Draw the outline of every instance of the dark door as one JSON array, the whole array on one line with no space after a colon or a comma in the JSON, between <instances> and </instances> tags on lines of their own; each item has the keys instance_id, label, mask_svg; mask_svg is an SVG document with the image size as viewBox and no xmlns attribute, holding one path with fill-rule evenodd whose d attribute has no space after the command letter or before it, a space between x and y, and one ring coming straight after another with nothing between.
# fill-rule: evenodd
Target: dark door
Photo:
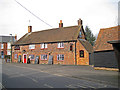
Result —
<instances>
[{"instance_id":1,"label":"dark door","mask_svg":"<svg viewBox=\"0 0 120 90\"><path fill-rule=\"evenodd\" d=\"M35 60L35 64L39 64L39 56L36 56Z\"/></svg>"},{"instance_id":2,"label":"dark door","mask_svg":"<svg viewBox=\"0 0 120 90\"><path fill-rule=\"evenodd\" d=\"M21 61L21 55L19 55L18 60L19 64Z\"/></svg>"},{"instance_id":3,"label":"dark door","mask_svg":"<svg viewBox=\"0 0 120 90\"><path fill-rule=\"evenodd\" d=\"M54 56L50 55L49 56L48 64L53 64L53 57Z\"/></svg>"}]
</instances>

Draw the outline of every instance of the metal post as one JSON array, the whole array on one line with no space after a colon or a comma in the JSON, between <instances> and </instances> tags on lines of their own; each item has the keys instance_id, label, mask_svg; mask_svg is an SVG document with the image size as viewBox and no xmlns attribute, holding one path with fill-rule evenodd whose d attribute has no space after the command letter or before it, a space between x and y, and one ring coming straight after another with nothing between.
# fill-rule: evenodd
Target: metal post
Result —
<instances>
[{"instance_id":1,"label":"metal post","mask_svg":"<svg viewBox=\"0 0 120 90\"><path fill-rule=\"evenodd\" d=\"M10 64L12 61L12 46L11 45L11 50L9 51L11 51L10 58ZM12 45L12 34L10 34L11 36L10 40L10 44Z\"/></svg>"}]
</instances>

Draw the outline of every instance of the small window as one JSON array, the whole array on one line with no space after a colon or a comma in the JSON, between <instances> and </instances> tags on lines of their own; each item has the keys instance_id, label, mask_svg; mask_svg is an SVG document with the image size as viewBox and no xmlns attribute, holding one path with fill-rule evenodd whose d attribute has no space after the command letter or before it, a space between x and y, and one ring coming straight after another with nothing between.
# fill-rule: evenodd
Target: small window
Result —
<instances>
[{"instance_id":1,"label":"small window","mask_svg":"<svg viewBox=\"0 0 120 90\"><path fill-rule=\"evenodd\" d=\"M41 43L41 49L43 49L47 48L47 44L43 43L42 45Z\"/></svg>"},{"instance_id":2,"label":"small window","mask_svg":"<svg viewBox=\"0 0 120 90\"><path fill-rule=\"evenodd\" d=\"M80 50L80 57L84 57L84 51L82 50Z\"/></svg>"},{"instance_id":3,"label":"small window","mask_svg":"<svg viewBox=\"0 0 120 90\"><path fill-rule=\"evenodd\" d=\"M9 50L7 50L7 55L11 55L11 51Z\"/></svg>"},{"instance_id":4,"label":"small window","mask_svg":"<svg viewBox=\"0 0 120 90\"><path fill-rule=\"evenodd\" d=\"M35 49L35 45L29 45L29 49Z\"/></svg>"},{"instance_id":5,"label":"small window","mask_svg":"<svg viewBox=\"0 0 120 90\"><path fill-rule=\"evenodd\" d=\"M64 43L58 43L58 48L64 48Z\"/></svg>"},{"instance_id":6,"label":"small window","mask_svg":"<svg viewBox=\"0 0 120 90\"><path fill-rule=\"evenodd\" d=\"M14 56L14 59L17 59L18 57L18 55L16 53Z\"/></svg>"},{"instance_id":7,"label":"small window","mask_svg":"<svg viewBox=\"0 0 120 90\"><path fill-rule=\"evenodd\" d=\"M58 56L57 54L57 60L64 60L64 55L63 54L59 54Z\"/></svg>"},{"instance_id":8,"label":"small window","mask_svg":"<svg viewBox=\"0 0 120 90\"><path fill-rule=\"evenodd\" d=\"M7 43L7 49L11 49L11 43Z\"/></svg>"},{"instance_id":9,"label":"small window","mask_svg":"<svg viewBox=\"0 0 120 90\"><path fill-rule=\"evenodd\" d=\"M1 49L4 49L4 44L1 44Z\"/></svg>"},{"instance_id":10,"label":"small window","mask_svg":"<svg viewBox=\"0 0 120 90\"><path fill-rule=\"evenodd\" d=\"M73 44L70 44L70 51L73 51Z\"/></svg>"},{"instance_id":11,"label":"small window","mask_svg":"<svg viewBox=\"0 0 120 90\"><path fill-rule=\"evenodd\" d=\"M42 53L41 58L41 60L47 60L47 55L43 55Z\"/></svg>"},{"instance_id":12,"label":"small window","mask_svg":"<svg viewBox=\"0 0 120 90\"><path fill-rule=\"evenodd\" d=\"M79 34L79 38L83 37L82 36L82 32L80 30Z\"/></svg>"}]
</instances>

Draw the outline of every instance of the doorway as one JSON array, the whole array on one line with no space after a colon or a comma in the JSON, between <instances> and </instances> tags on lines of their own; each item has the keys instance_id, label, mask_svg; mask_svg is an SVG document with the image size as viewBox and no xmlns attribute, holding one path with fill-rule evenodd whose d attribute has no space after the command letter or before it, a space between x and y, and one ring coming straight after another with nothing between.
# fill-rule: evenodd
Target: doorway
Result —
<instances>
[{"instance_id":1,"label":"doorway","mask_svg":"<svg viewBox=\"0 0 120 90\"><path fill-rule=\"evenodd\" d=\"M50 55L49 56L48 64L52 65L53 63L53 57L54 56Z\"/></svg>"},{"instance_id":2,"label":"doorway","mask_svg":"<svg viewBox=\"0 0 120 90\"><path fill-rule=\"evenodd\" d=\"M27 63L27 55L25 54L23 54L23 63Z\"/></svg>"}]
</instances>

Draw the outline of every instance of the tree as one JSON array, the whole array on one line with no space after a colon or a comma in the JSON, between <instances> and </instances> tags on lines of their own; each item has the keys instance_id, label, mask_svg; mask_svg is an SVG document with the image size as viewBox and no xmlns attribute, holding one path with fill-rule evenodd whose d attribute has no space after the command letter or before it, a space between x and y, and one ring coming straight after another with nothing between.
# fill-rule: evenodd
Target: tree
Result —
<instances>
[{"instance_id":1,"label":"tree","mask_svg":"<svg viewBox=\"0 0 120 90\"><path fill-rule=\"evenodd\" d=\"M86 26L85 29L85 35L88 42L89 40L89 43L93 46L96 39L92 32L88 26Z\"/></svg>"}]
</instances>

